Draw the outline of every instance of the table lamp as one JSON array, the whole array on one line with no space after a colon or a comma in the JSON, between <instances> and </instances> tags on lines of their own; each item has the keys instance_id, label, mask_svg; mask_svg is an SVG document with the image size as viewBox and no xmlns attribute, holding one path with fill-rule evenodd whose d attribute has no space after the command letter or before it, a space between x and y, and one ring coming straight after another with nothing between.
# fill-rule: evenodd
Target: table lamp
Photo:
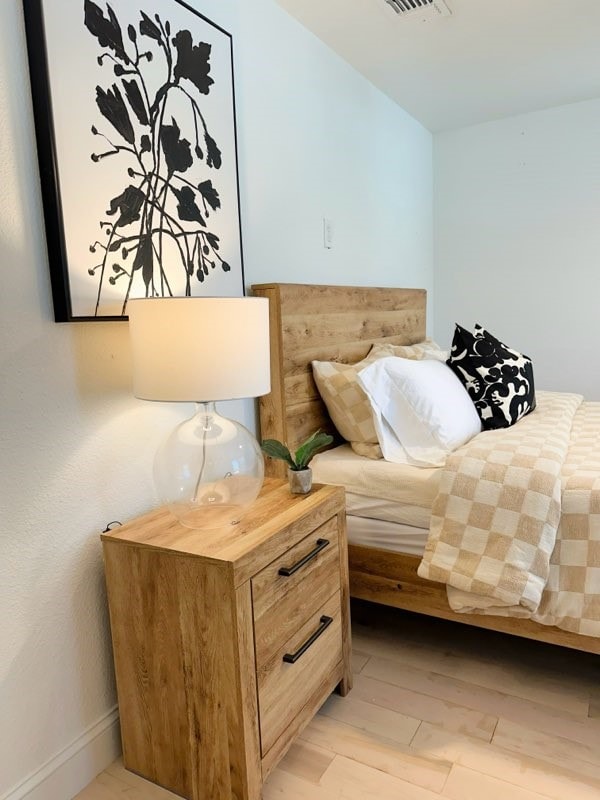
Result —
<instances>
[{"instance_id":1,"label":"table lamp","mask_svg":"<svg viewBox=\"0 0 600 800\"><path fill-rule=\"evenodd\" d=\"M269 327L268 300L264 298L179 297L135 299L128 301L128 308L133 367L133 389L136 397L147 400L197 403L196 413L188 420L178 425L157 451L154 464L154 479L159 496L183 525L192 528L215 528L238 521L242 512L257 498L264 479L264 460L257 440L244 426L217 413L215 401L256 397L270 392Z\"/></svg>"}]
</instances>

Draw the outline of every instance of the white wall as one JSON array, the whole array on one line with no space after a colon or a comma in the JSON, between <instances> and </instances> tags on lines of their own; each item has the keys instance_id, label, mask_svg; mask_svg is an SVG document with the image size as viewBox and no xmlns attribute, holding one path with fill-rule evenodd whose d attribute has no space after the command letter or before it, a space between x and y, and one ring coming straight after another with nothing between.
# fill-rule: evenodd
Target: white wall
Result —
<instances>
[{"instance_id":1,"label":"white wall","mask_svg":"<svg viewBox=\"0 0 600 800\"><path fill-rule=\"evenodd\" d=\"M528 354L532 359L538 388L580 392L590 399L600 400L600 371L597 366L597 350L600 339L600 315L597 308L600 296L600 99L527 114L436 135L434 141L435 205L435 336L442 342L450 342L454 321L469 326L478 321L510 345Z\"/></svg>"},{"instance_id":2,"label":"white wall","mask_svg":"<svg viewBox=\"0 0 600 800\"><path fill-rule=\"evenodd\" d=\"M431 135L270 0L241 1L240 30L236 41L238 106L245 255L248 283L272 280L320 283L432 287L432 188ZM334 246L330 251L323 248L322 217L331 217L334 225Z\"/></svg>"},{"instance_id":3,"label":"white wall","mask_svg":"<svg viewBox=\"0 0 600 800\"><path fill-rule=\"evenodd\" d=\"M20 0L3 0L0 7L0 259L3 279L0 300L0 504L0 800L67 800L113 758L116 749L114 691L99 534L109 520L130 518L156 502L151 482L151 463L157 443L186 411L134 400L130 388L130 358L125 323L53 323ZM431 136L269 0L191 0L198 9L234 33L243 232L247 283L273 280L432 287L432 185ZM321 217L332 217L335 227L334 249L323 250ZM230 406L230 413L252 426L255 406L249 401Z\"/></svg>"}]
</instances>

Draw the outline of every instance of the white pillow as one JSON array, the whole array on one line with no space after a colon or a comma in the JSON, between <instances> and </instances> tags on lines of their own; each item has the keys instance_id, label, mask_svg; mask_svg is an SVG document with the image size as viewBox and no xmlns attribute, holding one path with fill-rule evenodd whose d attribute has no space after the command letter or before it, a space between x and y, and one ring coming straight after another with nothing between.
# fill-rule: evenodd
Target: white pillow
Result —
<instances>
[{"instance_id":1,"label":"white pillow","mask_svg":"<svg viewBox=\"0 0 600 800\"><path fill-rule=\"evenodd\" d=\"M445 363L432 359L412 360L395 357L385 357L366 367L358 373L358 380L368 397L374 412L374 419L380 445L385 459L397 463L408 463L424 467L443 466L449 453L468 441L481 430L481 422L474 405L462 383Z\"/></svg>"}]
</instances>

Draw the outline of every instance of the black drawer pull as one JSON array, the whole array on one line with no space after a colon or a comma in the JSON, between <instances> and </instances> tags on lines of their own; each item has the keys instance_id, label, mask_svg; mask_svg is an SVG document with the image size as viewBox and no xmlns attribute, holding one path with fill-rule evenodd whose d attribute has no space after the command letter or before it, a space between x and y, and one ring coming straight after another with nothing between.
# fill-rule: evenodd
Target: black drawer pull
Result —
<instances>
[{"instance_id":1,"label":"black drawer pull","mask_svg":"<svg viewBox=\"0 0 600 800\"><path fill-rule=\"evenodd\" d=\"M315 557L326 547L330 544L329 540L323 539L317 539L317 546L303 558L291 567L283 567L279 569L278 574L287 577L291 576L293 574Z\"/></svg>"},{"instance_id":2,"label":"black drawer pull","mask_svg":"<svg viewBox=\"0 0 600 800\"><path fill-rule=\"evenodd\" d=\"M301 646L295 653L285 653L282 660L287 663L295 663L310 647L321 635L329 625L333 622L333 618L325 615L320 617L320 626Z\"/></svg>"}]
</instances>

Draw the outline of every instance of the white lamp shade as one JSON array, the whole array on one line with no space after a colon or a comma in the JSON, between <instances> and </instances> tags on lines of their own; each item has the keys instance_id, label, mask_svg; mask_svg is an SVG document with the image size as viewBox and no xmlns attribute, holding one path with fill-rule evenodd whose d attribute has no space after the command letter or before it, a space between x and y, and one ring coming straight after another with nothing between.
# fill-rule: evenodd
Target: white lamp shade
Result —
<instances>
[{"instance_id":1,"label":"white lamp shade","mask_svg":"<svg viewBox=\"0 0 600 800\"><path fill-rule=\"evenodd\" d=\"M163 401L192 402L213 401L262 396L270 391L269 323L268 300L264 298L181 297L133 299L127 303L132 351L134 395L141 399Z\"/></svg>"}]
</instances>

